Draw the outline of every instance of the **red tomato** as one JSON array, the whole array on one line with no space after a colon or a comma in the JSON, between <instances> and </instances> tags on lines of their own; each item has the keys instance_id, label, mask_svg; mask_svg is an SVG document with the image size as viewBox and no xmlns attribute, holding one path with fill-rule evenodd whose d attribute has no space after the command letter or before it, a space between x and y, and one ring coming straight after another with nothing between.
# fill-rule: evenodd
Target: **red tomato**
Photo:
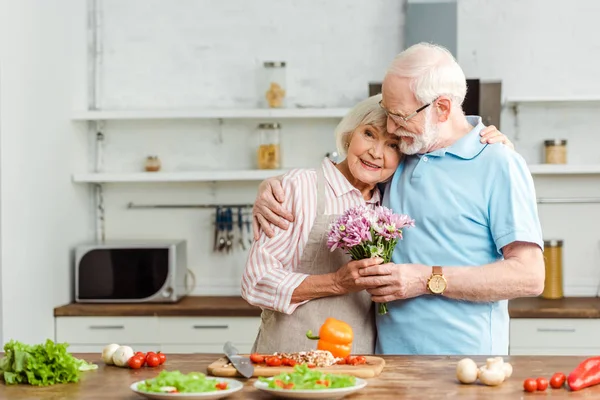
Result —
<instances>
[{"instance_id":1,"label":"red tomato","mask_svg":"<svg viewBox=\"0 0 600 400\"><path fill-rule=\"evenodd\" d=\"M308 363L307 366L309 368L316 368L316 365L311 363Z\"/></svg>"},{"instance_id":2,"label":"red tomato","mask_svg":"<svg viewBox=\"0 0 600 400\"><path fill-rule=\"evenodd\" d=\"M326 380L318 380L314 383L318 384L328 387L330 386L330 381Z\"/></svg>"},{"instance_id":3,"label":"red tomato","mask_svg":"<svg viewBox=\"0 0 600 400\"><path fill-rule=\"evenodd\" d=\"M537 390L540 391L544 391L547 389L548 385L548 381L546 378L540 377L536 379L537 386Z\"/></svg>"},{"instance_id":4,"label":"red tomato","mask_svg":"<svg viewBox=\"0 0 600 400\"><path fill-rule=\"evenodd\" d=\"M161 365L165 363L166 361L166 355L164 353L160 352L157 353L157 354L159 358L160 364Z\"/></svg>"},{"instance_id":5,"label":"red tomato","mask_svg":"<svg viewBox=\"0 0 600 400\"><path fill-rule=\"evenodd\" d=\"M142 352L139 351L134 354L136 356L140 355L145 357L146 354Z\"/></svg>"},{"instance_id":6,"label":"red tomato","mask_svg":"<svg viewBox=\"0 0 600 400\"><path fill-rule=\"evenodd\" d=\"M295 384L291 382L286 384L285 384L281 387L284 389L293 389L294 385Z\"/></svg>"},{"instance_id":7,"label":"red tomato","mask_svg":"<svg viewBox=\"0 0 600 400\"><path fill-rule=\"evenodd\" d=\"M150 355L156 355L156 353L154 352L150 352L152 351L146 353L146 357Z\"/></svg>"},{"instance_id":8,"label":"red tomato","mask_svg":"<svg viewBox=\"0 0 600 400\"><path fill-rule=\"evenodd\" d=\"M150 367L155 367L159 365L160 365L160 360L157 354L152 353L152 354L149 353L146 357L146 364Z\"/></svg>"},{"instance_id":9,"label":"red tomato","mask_svg":"<svg viewBox=\"0 0 600 400\"><path fill-rule=\"evenodd\" d=\"M144 360L141 358L136 356L132 356L128 361L128 366L133 369L138 369L142 367L144 363Z\"/></svg>"},{"instance_id":10,"label":"red tomato","mask_svg":"<svg viewBox=\"0 0 600 400\"><path fill-rule=\"evenodd\" d=\"M530 392L535 392L537 389L537 383L535 379L531 378L528 378L524 381L523 386L525 391Z\"/></svg>"},{"instance_id":11,"label":"red tomato","mask_svg":"<svg viewBox=\"0 0 600 400\"><path fill-rule=\"evenodd\" d=\"M269 357L265 358L265 363L266 361L267 366L280 366L282 365L282 361L281 358L274 356Z\"/></svg>"},{"instance_id":12,"label":"red tomato","mask_svg":"<svg viewBox=\"0 0 600 400\"><path fill-rule=\"evenodd\" d=\"M228 385L228 383L226 382L220 382L215 385L215 387L219 390L226 390Z\"/></svg>"},{"instance_id":13,"label":"red tomato","mask_svg":"<svg viewBox=\"0 0 600 400\"><path fill-rule=\"evenodd\" d=\"M264 362L265 361L265 357L262 355L255 353L250 355L250 360L254 363L259 364Z\"/></svg>"},{"instance_id":14,"label":"red tomato","mask_svg":"<svg viewBox=\"0 0 600 400\"><path fill-rule=\"evenodd\" d=\"M284 384L281 380L276 380L275 383L275 385L283 388Z\"/></svg>"},{"instance_id":15,"label":"red tomato","mask_svg":"<svg viewBox=\"0 0 600 400\"><path fill-rule=\"evenodd\" d=\"M566 377L564 373L556 373L551 377L550 382L550 386L554 389L558 389L562 387L563 387L564 383L565 383Z\"/></svg>"},{"instance_id":16,"label":"red tomato","mask_svg":"<svg viewBox=\"0 0 600 400\"><path fill-rule=\"evenodd\" d=\"M357 363L358 364L366 364L366 357L362 356L358 356L356 357Z\"/></svg>"}]
</instances>

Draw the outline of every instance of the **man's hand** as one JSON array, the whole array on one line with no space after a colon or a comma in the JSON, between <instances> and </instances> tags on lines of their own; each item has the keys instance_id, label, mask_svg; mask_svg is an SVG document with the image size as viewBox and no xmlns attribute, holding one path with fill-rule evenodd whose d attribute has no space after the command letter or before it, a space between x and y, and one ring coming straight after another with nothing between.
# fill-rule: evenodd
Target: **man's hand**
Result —
<instances>
[{"instance_id":1,"label":"man's hand","mask_svg":"<svg viewBox=\"0 0 600 400\"><path fill-rule=\"evenodd\" d=\"M406 299L416 297L427 293L426 287L428 278L431 276L431 267L419 264L397 264L389 263L362 268L359 272L361 277L356 280L356 286L375 287L366 291L371 294L374 302L389 302L399 299Z\"/></svg>"},{"instance_id":2,"label":"man's hand","mask_svg":"<svg viewBox=\"0 0 600 400\"><path fill-rule=\"evenodd\" d=\"M261 228L268 237L274 237L274 232L270 225L271 223L282 229L287 229L289 225L287 221L292 222L294 221L293 215L287 210L281 207L285 200L283 188L281 182L282 176L270 178L265 180L259 185L257 197L252 210L254 239L258 241Z\"/></svg>"},{"instance_id":3,"label":"man's hand","mask_svg":"<svg viewBox=\"0 0 600 400\"><path fill-rule=\"evenodd\" d=\"M499 131L497 129L493 124L484 128L480 133L481 139L481 143L487 143L491 144L496 143L501 143L507 146L514 151L515 147L514 144L503 134Z\"/></svg>"},{"instance_id":4,"label":"man's hand","mask_svg":"<svg viewBox=\"0 0 600 400\"><path fill-rule=\"evenodd\" d=\"M375 257L376 258L370 258L348 262L337 270L334 274L334 284L336 291L341 295L360 291L366 289L371 289L377 286L373 286L357 285L356 281L361 277L360 270L369 267L383 263L383 259Z\"/></svg>"}]
</instances>

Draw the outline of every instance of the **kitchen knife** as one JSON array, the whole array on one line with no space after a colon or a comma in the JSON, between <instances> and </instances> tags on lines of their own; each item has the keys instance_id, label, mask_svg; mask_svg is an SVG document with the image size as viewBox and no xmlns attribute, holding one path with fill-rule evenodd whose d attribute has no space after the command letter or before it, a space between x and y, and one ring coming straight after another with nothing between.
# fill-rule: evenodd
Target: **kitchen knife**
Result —
<instances>
[{"instance_id":1,"label":"kitchen knife","mask_svg":"<svg viewBox=\"0 0 600 400\"><path fill-rule=\"evenodd\" d=\"M223 349L227 357L232 364L241 375L247 378L251 378L254 372L254 368L249 358L239 355L237 350L229 340L225 344Z\"/></svg>"}]
</instances>

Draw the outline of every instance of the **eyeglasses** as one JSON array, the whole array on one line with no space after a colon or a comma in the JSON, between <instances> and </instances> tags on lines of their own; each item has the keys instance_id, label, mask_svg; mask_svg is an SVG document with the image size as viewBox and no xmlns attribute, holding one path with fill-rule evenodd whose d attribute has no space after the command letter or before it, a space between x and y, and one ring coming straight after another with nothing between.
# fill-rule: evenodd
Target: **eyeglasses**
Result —
<instances>
[{"instance_id":1,"label":"eyeglasses","mask_svg":"<svg viewBox=\"0 0 600 400\"><path fill-rule=\"evenodd\" d=\"M424 110L432 104L433 103L429 103L417 109L417 110L405 117L401 115L392 112L386 109L382 104L382 100L380 100L379 104L381 108L385 111L386 115L392 119L396 124L406 124L410 119L414 117L419 113Z\"/></svg>"}]
</instances>

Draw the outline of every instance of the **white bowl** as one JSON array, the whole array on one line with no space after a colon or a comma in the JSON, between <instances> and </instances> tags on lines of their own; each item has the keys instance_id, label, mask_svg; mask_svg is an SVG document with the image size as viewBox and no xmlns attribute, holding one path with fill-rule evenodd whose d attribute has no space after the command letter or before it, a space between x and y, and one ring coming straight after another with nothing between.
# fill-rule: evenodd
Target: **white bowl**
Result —
<instances>
[{"instance_id":1,"label":"white bowl","mask_svg":"<svg viewBox=\"0 0 600 400\"><path fill-rule=\"evenodd\" d=\"M228 396L242 389L243 388L243 384L237 380L225 378L213 378L218 382L228 382L228 389L210 392L190 393L167 393L145 392L137 389L138 384L145 382L145 380L136 382L130 385L130 389L134 392L149 399L175 399L184 398L187 400L192 400L196 399L201 400L220 399Z\"/></svg>"},{"instance_id":2,"label":"white bowl","mask_svg":"<svg viewBox=\"0 0 600 400\"><path fill-rule=\"evenodd\" d=\"M363 379L357 378L354 386L344 388L326 389L301 390L281 389L268 388L268 383L259 381L258 380L254 383L254 387L273 396L280 398L301 399L319 399L323 400L328 399L340 399L365 387L368 383Z\"/></svg>"}]
</instances>

